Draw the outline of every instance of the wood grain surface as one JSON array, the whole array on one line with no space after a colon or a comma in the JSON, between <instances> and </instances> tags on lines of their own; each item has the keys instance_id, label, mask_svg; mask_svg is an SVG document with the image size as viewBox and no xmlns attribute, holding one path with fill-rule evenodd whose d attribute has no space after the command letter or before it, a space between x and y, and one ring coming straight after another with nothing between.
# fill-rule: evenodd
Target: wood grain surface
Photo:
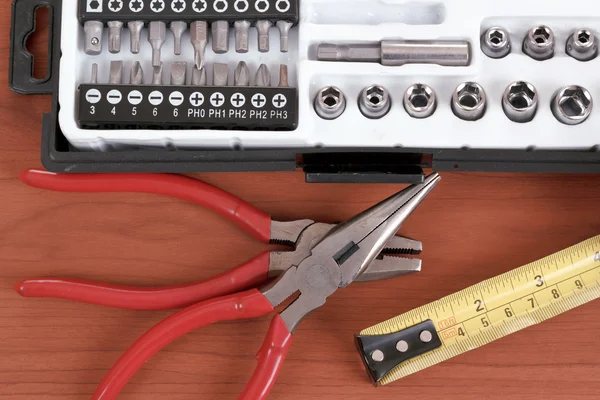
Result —
<instances>
[{"instance_id":1,"label":"wood grain surface","mask_svg":"<svg viewBox=\"0 0 600 400\"><path fill-rule=\"evenodd\" d=\"M597 335L600 330L600 302L591 303L556 318L379 389L369 384L353 344L353 335L364 328L574 244L600 233L600 176L443 173L441 183L401 229L403 234L424 241L423 270L419 275L389 281L355 284L335 294L326 305L307 318L298 330L292 348L270 399L288 400L319 398L332 400L453 399L600 399L600 367ZM124 311L62 301L19 298L12 286L22 278L44 276L72 277L144 286L188 283L213 276L244 261L266 248L221 218L195 205L157 196L137 194L69 194L45 192L27 187L16 179L19 172L28 167L40 167L39 155L42 112L50 111L50 98L42 96L20 96L8 91L9 2L5 1L0 12L4 32L0 40L0 238L0 398L4 400L86 400L121 353L143 332L171 313ZM255 365L254 357L268 328L270 316L256 320L217 324L189 334L152 358L127 386L118 399L192 400L237 398ZM306 218L327 222L343 220L402 188L397 185L305 185L302 173L280 173L200 174L195 177L228 190L282 220Z\"/></svg>"}]
</instances>

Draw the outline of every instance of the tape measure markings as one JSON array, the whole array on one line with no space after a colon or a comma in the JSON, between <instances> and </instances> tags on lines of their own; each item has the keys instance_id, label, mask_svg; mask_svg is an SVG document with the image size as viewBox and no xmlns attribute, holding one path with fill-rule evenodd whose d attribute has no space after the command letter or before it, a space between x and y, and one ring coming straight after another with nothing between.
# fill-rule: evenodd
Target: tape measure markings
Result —
<instances>
[{"instance_id":1,"label":"tape measure markings","mask_svg":"<svg viewBox=\"0 0 600 400\"><path fill-rule=\"evenodd\" d=\"M384 385L460 354L482 346L498 339L546 320L600 297L600 235L544 258L482 282L364 330L360 335L380 335L398 332L427 320L432 320L443 344L437 349L404 362L381 379L379 383Z\"/></svg>"}]
</instances>

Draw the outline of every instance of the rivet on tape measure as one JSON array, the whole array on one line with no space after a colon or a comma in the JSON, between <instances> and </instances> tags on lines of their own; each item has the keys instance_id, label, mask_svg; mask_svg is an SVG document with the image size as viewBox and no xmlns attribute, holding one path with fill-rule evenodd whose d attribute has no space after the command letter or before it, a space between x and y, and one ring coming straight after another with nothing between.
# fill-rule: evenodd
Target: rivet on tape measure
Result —
<instances>
[{"instance_id":1,"label":"rivet on tape measure","mask_svg":"<svg viewBox=\"0 0 600 400\"><path fill-rule=\"evenodd\" d=\"M409 375L528 327L542 322L600 297L600 235L537 261L488 280L364 330L356 338L356 344L371 378L375 384L385 385Z\"/></svg>"}]
</instances>

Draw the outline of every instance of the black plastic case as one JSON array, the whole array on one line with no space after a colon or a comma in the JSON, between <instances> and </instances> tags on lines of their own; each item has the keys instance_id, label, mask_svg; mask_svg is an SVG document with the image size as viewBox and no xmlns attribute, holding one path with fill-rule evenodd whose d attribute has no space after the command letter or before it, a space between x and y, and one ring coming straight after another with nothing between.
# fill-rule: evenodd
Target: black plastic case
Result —
<instances>
[{"instance_id":1,"label":"black plastic case","mask_svg":"<svg viewBox=\"0 0 600 400\"><path fill-rule=\"evenodd\" d=\"M153 172L168 173L264 171L291 171L303 169L308 183L418 183L424 180L423 168L431 168L437 171L561 173L600 173L600 147L593 151L483 150L474 148L455 150L428 148L324 148L221 150L199 150L195 151L133 148L102 152L78 151L71 147L61 131L57 122L60 43L61 0L14 0L12 6L11 51L9 84L12 90L21 94L53 94L52 111L43 116L41 159L43 164L49 171L61 173ZM35 11L37 7L50 7L49 76L45 80L33 79L33 57L25 48L26 39L35 29Z\"/></svg>"}]
</instances>

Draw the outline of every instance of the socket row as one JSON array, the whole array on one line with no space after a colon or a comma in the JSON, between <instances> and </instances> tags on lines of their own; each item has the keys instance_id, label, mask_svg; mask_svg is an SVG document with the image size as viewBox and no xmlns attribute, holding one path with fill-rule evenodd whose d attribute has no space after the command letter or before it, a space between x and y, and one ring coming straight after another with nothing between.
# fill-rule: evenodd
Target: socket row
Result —
<instances>
[{"instance_id":1,"label":"socket row","mask_svg":"<svg viewBox=\"0 0 600 400\"><path fill-rule=\"evenodd\" d=\"M539 25L530 29L524 38L521 46L523 53L536 60L541 61L550 59L555 55L556 39L555 34L551 28L545 25ZM580 61L589 61L596 58L598 54L598 50L597 37L593 31L586 28L573 31L566 40L565 49L566 54ZM504 28L495 26L488 29L481 37L481 48L484 54L492 58L502 58L511 53L513 46L511 42L509 32Z\"/></svg>"},{"instance_id":2,"label":"socket row","mask_svg":"<svg viewBox=\"0 0 600 400\"><path fill-rule=\"evenodd\" d=\"M257 70L253 81L251 81L251 72L246 62L240 61L234 70L233 83L234 87L252 86L257 87L272 87L271 73L267 65L261 64ZM230 68L228 64L219 63L213 64L212 84L208 81L206 67L198 68L193 65L191 76L191 86L209 86L221 87L229 85ZM188 81L188 63L184 61L173 61L171 65L169 83L174 86L185 86ZM123 70L123 61L111 61L108 83L114 85L126 85ZM144 72L140 61L135 61L131 69L128 85L144 85ZM163 62L159 66L152 68L152 85L165 85L164 81ZM288 65L281 64L279 70L279 88L285 88L289 87ZM92 64L90 84L98 84L98 64Z\"/></svg>"},{"instance_id":3,"label":"socket row","mask_svg":"<svg viewBox=\"0 0 600 400\"><path fill-rule=\"evenodd\" d=\"M146 24L142 21L130 21L126 25L121 21L110 21L106 24L108 28L108 49L110 53L119 53L121 49L123 28L126 26L130 33L130 49L133 54L138 54L140 50L141 34L147 25L148 40L153 50L153 66L159 66L161 59L161 50L166 40L167 30L167 23L163 21L152 21ZM174 37L174 55L180 55L182 51L182 37L189 28L190 34L190 40L194 48L196 67L201 68L204 62L205 51L209 43L209 23L205 21L194 21L189 24L184 21L172 21L168 26ZM103 34L105 27L104 22L91 20L84 23L85 40L84 52L89 55L98 55L102 53L103 45ZM213 53L220 54L228 53L230 49L230 21L214 21L210 25ZM249 51L249 31L252 24L246 20L239 20L232 24L235 31L235 50L239 53L245 53ZM258 50L262 53L270 52L270 33L273 23L269 20L258 20L254 24L258 32ZM289 49L289 33L294 24L288 21L276 21L275 25L280 33L280 51L286 53Z\"/></svg>"},{"instance_id":4,"label":"socket row","mask_svg":"<svg viewBox=\"0 0 600 400\"><path fill-rule=\"evenodd\" d=\"M571 85L557 90L553 95L550 106L553 114L558 121L567 125L577 125L586 121L592 113L593 101L591 94L586 88L576 85ZM502 100L503 111L511 121L521 123L531 122L536 116L539 103L539 97L536 89L530 82L518 81L510 84L503 93ZM458 118L468 121L476 121L480 119L486 114L488 101L486 93L482 86L475 82L464 82L457 86L452 95L451 102L451 109ZM421 119L431 117L435 112L438 105L438 99L433 89L425 84L418 83L410 86L405 92L403 98L403 105L405 110L411 117ZM364 116L371 119L379 119L384 117L390 112L392 105L391 95L387 89L379 85L372 85L363 89L358 97L359 109ZM334 86L321 88L314 100L314 107L317 114L323 119L332 120L338 118L345 112L347 103L346 97L340 89Z\"/></svg>"}]
</instances>

